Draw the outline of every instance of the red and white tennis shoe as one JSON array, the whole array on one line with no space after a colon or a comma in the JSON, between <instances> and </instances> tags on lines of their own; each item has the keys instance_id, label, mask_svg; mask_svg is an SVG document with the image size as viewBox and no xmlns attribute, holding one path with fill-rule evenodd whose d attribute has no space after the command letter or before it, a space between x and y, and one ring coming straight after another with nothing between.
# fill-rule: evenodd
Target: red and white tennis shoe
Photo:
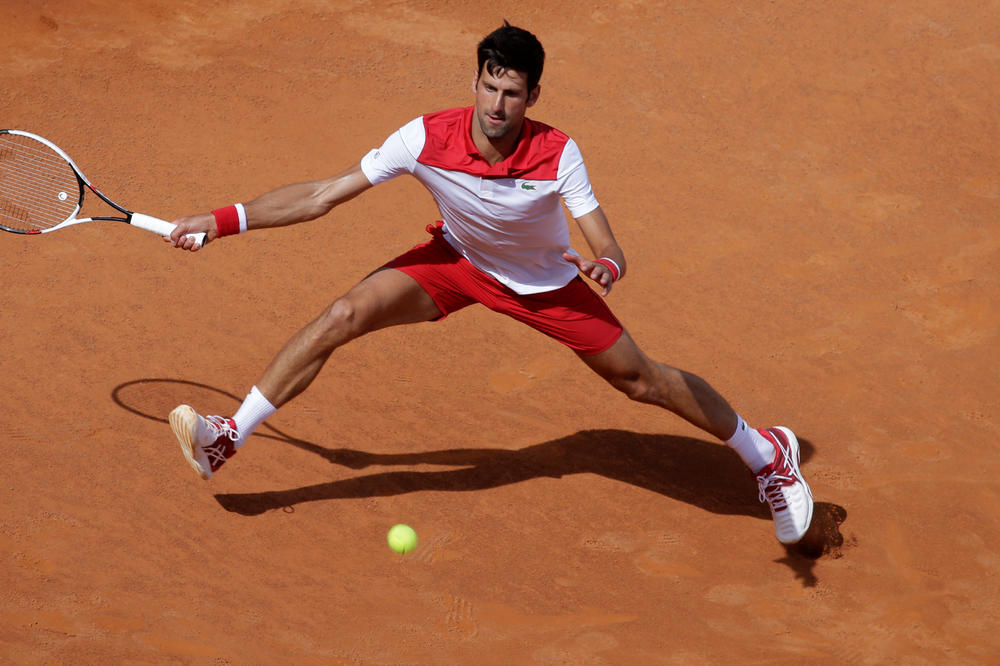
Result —
<instances>
[{"instance_id":1,"label":"red and white tennis shoe","mask_svg":"<svg viewBox=\"0 0 1000 666\"><path fill-rule=\"evenodd\" d=\"M767 502L770 507L778 540L784 544L793 544L802 539L810 525L813 514L814 503L811 491L800 470L800 448L797 438L790 429L783 427L757 429L759 433L774 445L776 451L774 460L756 474L759 488L759 498L761 502Z\"/></svg>"},{"instance_id":2,"label":"red and white tennis shoe","mask_svg":"<svg viewBox=\"0 0 1000 666\"><path fill-rule=\"evenodd\" d=\"M217 416L200 417L189 405L180 405L169 414L169 423L180 444L182 452L190 465L203 479L209 479L237 450L235 444L239 437L233 420Z\"/></svg>"}]
</instances>

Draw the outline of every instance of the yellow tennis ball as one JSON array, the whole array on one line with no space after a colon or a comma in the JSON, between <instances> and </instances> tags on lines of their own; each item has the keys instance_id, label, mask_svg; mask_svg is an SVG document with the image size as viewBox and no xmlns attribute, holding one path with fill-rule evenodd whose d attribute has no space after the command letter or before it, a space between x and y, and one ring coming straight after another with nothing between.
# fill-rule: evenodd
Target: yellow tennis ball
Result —
<instances>
[{"instance_id":1,"label":"yellow tennis ball","mask_svg":"<svg viewBox=\"0 0 1000 666\"><path fill-rule=\"evenodd\" d=\"M410 526L403 524L395 524L388 532L387 538L390 548L396 552L402 554L409 553L417 547L417 534Z\"/></svg>"}]
</instances>

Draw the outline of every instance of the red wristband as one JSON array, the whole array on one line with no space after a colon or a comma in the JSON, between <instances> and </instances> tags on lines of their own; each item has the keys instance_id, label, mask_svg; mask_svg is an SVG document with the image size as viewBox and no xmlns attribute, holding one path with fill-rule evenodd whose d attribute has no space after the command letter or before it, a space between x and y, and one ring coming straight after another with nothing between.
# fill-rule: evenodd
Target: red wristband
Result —
<instances>
[{"instance_id":1,"label":"red wristband","mask_svg":"<svg viewBox=\"0 0 1000 666\"><path fill-rule=\"evenodd\" d=\"M600 258L595 260L595 262L605 266L611 271L612 275L612 281L617 282L620 276L620 270L616 263L612 260L607 258Z\"/></svg>"},{"instance_id":2,"label":"red wristband","mask_svg":"<svg viewBox=\"0 0 1000 666\"><path fill-rule=\"evenodd\" d=\"M240 223L238 210L234 204L230 206L212 211L216 221L218 237L233 235L240 233Z\"/></svg>"}]
</instances>

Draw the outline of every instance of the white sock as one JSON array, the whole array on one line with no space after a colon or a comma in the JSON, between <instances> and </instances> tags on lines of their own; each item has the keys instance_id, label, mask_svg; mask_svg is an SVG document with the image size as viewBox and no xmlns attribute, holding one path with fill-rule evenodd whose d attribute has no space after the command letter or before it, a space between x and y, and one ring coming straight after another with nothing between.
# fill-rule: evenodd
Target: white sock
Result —
<instances>
[{"instance_id":1,"label":"white sock","mask_svg":"<svg viewBox=\"0 0 1000 666\"><path fill-rule=\"evenodd\" d=\"M753 428L749 427L743 419L738 416L738 424L735 432L731 438L726 441L727 445L734 449L747 466L755 473L773 461L776 453L774 445Z\"/></svg>"},{"instance_id":2,"label":"white sock","mask_svg":"<svg viewBox=\"0 0 1000 666\"><path fill-rule=\"evenodd\" d=\"M244 401L233 417L240 439L234 443L236 448L241 447L257 427L276 412L277 408L254 386L246 397Z\"/></svg>"}]
</instances>

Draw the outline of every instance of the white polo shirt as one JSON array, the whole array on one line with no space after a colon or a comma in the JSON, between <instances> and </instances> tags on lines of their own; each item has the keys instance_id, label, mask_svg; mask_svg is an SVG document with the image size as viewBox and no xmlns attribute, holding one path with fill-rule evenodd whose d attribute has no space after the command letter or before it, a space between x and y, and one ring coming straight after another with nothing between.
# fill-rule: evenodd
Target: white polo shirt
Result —
<instances>
[{"instance_id":1,"label":"white polo shirt","mask_svg":"<svg viewBox=\"0 0 1000 666\"><path fill-rule=\"evenodd\" d=\"M563 259L562 252L571 251L568 224L559 201L563 202L575 219L598 208L580 151L575 142L561 131L526 118L515 154L491 166L476 149L471 136L474 106L443 111L416 118L391 135L380 148L369 152L361 161L362 170L373 185L406 173L412 174L430 191L438 206L443 220L446 240L468 261L519 294L546 292L564 286L577 275L577 268Z\"/></svg>"}]
</instances>

